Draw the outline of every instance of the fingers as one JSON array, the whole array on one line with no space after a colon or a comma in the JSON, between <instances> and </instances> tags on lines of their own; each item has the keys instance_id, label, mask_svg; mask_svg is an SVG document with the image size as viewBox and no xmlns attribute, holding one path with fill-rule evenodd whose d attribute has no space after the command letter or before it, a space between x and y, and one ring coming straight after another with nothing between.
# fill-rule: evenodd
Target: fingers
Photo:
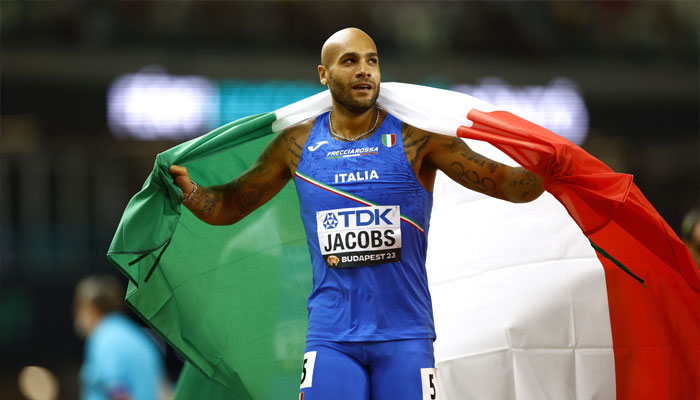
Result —
<instances>
[{"instance_id":1,"label":"fingers","mask_svg":"<svg viewBox=\"0 0 700 400\"><path fill-rule=\"evenodd\" d=\"M183 193L183 198L187 198L187 196L194 190L194 186L191 180L188 172L186 168L181 166L175 165L170 165L169 171L173 177L176 185L179 186Z\"/></svg>"},{"instance_id":2,"label":"fingers","mask_svg":"<svg viewBox=\"0 0 700 400\"><path fill-rule=\"evenodd\" d=\"M176 178L180 176L189 177L189 174L186 168L181 166L175 165L171 165L169 169L169 172L174 175L175 175Z\"/></svg>"}]
</instances>

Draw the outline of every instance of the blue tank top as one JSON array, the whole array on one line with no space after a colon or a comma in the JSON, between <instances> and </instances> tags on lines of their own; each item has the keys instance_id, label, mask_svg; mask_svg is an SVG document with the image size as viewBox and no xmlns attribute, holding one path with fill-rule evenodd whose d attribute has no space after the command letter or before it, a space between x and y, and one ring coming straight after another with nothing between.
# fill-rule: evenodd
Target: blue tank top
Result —
<instances>
[{"instance_id":1,"label":"blue tank top","mask_svg":"<svg viewBox=\"0 0 700 400\"><path fill-rule=\"evenodd\" d=\"M432 194L421 185L406 157L401 136L401 121L388 114L377 131L367 138L356 142L339 141L330 136L328 128L329 112L317 117L302 153L295 176L295 181L313 269L313 287L308 300L309 318L307 340L354 341L372 341L419 338L435 338L432 308L425 267L429 223L432 206Z\"/></svg>"}]
</instances>

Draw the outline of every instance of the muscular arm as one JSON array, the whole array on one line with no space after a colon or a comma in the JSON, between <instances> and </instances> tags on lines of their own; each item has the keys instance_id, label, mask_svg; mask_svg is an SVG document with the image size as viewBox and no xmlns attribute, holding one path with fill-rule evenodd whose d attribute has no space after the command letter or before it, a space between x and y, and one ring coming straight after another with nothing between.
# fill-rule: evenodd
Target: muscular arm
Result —
<instances>
[{"instance_id":1,"label":"muscular arm","mask_svg":"<svg viewBox=\"0 0 700 400\"><path fill-rule=\"evenodd\" d=\"M468 188L496 198L518 203L533 201L543 193L543 178L521 167L513 167L494 161L471 150L462 139L428 132L404 124L404 145L409 161L413 165L419 179L427 188L432 189L435 173L438 168L453 180Z\"/></svg>"},{"instance_id":2,"label":"muscular arm","mask_svg":"<svg viewBox=\"0 0 700 400\"><path fill-rule=\"evenodd\" d=\"M307 124L302 124L279 134L271 141L258 158L254 165L230 182L225 184L206 187L199 186L197 190L191 198L182 202L193 214L203 221L213 225L227 225L235 223L268 201L284 187L291 177L296 168L301 154L301 148L299 135L309 134L305 129ZM174 165L169 168L177 184L182 190L186 200L193 188L189 175L184 167Z\"/></svg>"}]
</instances>

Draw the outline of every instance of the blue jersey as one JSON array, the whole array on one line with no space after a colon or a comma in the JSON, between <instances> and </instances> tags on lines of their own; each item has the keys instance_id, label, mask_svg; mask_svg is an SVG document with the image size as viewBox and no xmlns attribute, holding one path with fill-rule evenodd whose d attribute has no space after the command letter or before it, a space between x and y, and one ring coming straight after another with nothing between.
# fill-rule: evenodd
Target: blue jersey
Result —
<instances>
[{"instance_id":1,"label":"blue jersey","mask_svg":"<svg viewBox=\"0 0 700 400\"><path fill-rule=\"evenodd\" d=\"M295 181L313 269L313 288L308 300L309 318L307 340L352 341L374 341L404 339L435 338L432 308L425 267L429 223L432 206L432 194L421 185L406 157L401 137L401 121L388 114L379 128L368 138L354 142L339 141L330 136L328 126L329 113L317 117L302 153L295 177Z\"/></svg>"},{"instance_id":2,"label":"blue jersey","mask_svg":"<svg viewBox=\"0 0 700 400\"><path fill-rule=\"evenodd\" d=\"M126 395L131 399L146 400L156 400L160 398L159 390L165 375L162 357L158 350L154 341L145 331L125 316L118 313L110 313L102 319L89 336L85 344L85 357L81 372L81 400L108 400L119 394Z\"/></svg>"}]
</instances>

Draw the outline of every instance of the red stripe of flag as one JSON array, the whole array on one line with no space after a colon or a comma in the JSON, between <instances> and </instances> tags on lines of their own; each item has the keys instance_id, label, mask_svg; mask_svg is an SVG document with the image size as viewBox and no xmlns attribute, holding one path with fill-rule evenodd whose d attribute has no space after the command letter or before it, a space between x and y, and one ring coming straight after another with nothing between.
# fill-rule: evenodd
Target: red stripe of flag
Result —
<instances>
[{"instance_id":1,"label":"red stripe of flag","mask_svg":"<svg viewBox=\"0 0 700 400\"><path fill-rule=\"evenodd\" d=\"M606 258L597 253L605 272L615 362L616 390L618 399L700 399L700 272L685 246L634 184L630 175L616 173L573 143L513 114L501 111L486 113L472 109L467 116L474 123L472 127L461 126L456 133L460 137L487 141L507 154L524 167L544 177L546 190L559 200L590 240L645 281L646 288Z\"/></svg>"}]
</instances>

